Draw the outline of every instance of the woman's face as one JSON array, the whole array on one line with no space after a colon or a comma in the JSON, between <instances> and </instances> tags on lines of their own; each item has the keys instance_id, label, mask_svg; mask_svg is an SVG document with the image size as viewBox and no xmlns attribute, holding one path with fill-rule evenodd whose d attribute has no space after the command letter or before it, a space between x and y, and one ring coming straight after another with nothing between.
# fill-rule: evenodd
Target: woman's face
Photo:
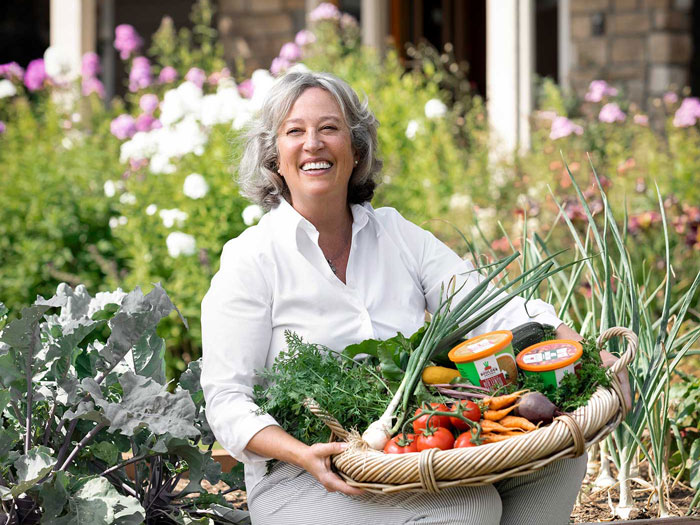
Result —
<instances>
[{"instance_id":1,"label":"woman's face","mask_svg":"<svg viewBox=\"0 0 700 525\"><path fill-rule=\"evenodd\" d=\"M340 108L333 96L325 90L316 87L306 89L293 105L278 131L277 142L279 158L279 174L284 177L291 195L292 203L296 207L307 207L314 204L314 200L322 199L326 202L346 201L348 185L354 166L354 156L351 140L351 135Z\"/></svg>"}]
</instances>

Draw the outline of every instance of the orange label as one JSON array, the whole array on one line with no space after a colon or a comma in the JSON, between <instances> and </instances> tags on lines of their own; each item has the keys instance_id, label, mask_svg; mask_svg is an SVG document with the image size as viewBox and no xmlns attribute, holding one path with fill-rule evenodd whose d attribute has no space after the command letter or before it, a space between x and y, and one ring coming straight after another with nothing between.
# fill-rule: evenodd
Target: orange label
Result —
<instances>
[{"instance_id":1,"label":"orange label","mask_svg":"<svg viewBox=\"0 0 700 525\"><path fill-rule=\"evenodd\" d=\"M549 368L553 365L561 364L562 365L569 364L573 359L577 359L581 353L574 345L558 342L539 346L518 357L522 363L531 367L545 366Z\"/></svg>"}]
</instances>

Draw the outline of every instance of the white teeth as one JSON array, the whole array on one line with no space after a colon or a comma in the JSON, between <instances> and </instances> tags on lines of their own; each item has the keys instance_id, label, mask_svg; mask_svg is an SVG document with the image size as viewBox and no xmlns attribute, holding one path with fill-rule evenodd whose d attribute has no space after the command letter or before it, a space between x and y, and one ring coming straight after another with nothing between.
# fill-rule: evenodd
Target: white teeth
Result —
<instances>
[{"instance_id":1,"label":"white teeth","mask_svg":"<svg viewBox=\"0 0 700 525\"><path fill-rule=\"evenodd\" d=\"M307 170L326 169L331 167L331 163L330 163L326 161L322 161L320 162L314 162L306 163L300 168L303 170Z\"/></svg>"}]
</instances>

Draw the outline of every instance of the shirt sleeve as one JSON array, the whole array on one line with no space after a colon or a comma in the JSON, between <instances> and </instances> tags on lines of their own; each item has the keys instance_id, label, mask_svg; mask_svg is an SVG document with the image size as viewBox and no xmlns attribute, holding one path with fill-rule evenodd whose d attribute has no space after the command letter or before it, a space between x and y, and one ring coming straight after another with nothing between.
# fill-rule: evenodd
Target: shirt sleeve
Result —
<instances>
[{"instance_id":1,"label":"shirt sleeve","mask_svg":"<svg viewBox=\"0 0 700 525\"><path fill-rule=\"evenodd\" d=\"M412 253L426 299L427 310L433 314L440 304L442 290L446 289L453 276L455 277L455 290L459 290L451 304L456 304L484 279L469 261L464 260L431 233L404 219L401 228L405 239ZM552 305L539 299L526 299L517 295L478 327L465 336L470 337L495 330L512 329L522 324L533 321L557 327L562 321L558 318ZM489 284L489 292L496 289L493 285ZM491 301L496 301L501 298L500 294Z\"/></svg>"},{"instance_id":2,"label":"shirt sleeve","mask_svg":"<svg viewBox=\"0 0 700 525\"><path fill-rule=\"evenodd\" d=\"M205 398L207 419L219 443L235 458L243 463L270 459L245 450L250 439L260 430L271 425L278 425L274 418L267 414L255 414L259 407L253 402L253 386L260 381L254 371L265 368L271 337L271 294L254 256L240 246L239 238L226 244L222 253L220 269L212 280L210 288L202 301L201 316L203 351L201 382Z\"/></svg>"}]
</instances>

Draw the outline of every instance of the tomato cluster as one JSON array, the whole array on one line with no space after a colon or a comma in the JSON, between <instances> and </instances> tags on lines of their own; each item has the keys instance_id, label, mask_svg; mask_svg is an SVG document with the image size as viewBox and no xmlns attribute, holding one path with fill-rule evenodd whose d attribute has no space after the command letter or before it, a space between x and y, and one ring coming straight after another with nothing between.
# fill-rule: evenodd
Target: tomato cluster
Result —
<instances>
[{"instance_id":1,"label":"tomato cluster","mask_svg":"<svg viewBox=\"0 0 700 525\"><path fill-rule=\"evenodd\" d=\"M455 413L456 416L423 414L424 410L419 407L414 414L413 429L414 433L399 434L390 440L384 448L384 453L399 454L411 452L419 452L426 449L437 448L443 450L475 446L469 424L457 415L461 412L462 416L477 423L481 417L481 410L477 404L471 401L462 401L449 408L444 404L431 402L430 407L433 411ZM458 435L456 440L453 431Z\"/></svg>"}]
</instances>

